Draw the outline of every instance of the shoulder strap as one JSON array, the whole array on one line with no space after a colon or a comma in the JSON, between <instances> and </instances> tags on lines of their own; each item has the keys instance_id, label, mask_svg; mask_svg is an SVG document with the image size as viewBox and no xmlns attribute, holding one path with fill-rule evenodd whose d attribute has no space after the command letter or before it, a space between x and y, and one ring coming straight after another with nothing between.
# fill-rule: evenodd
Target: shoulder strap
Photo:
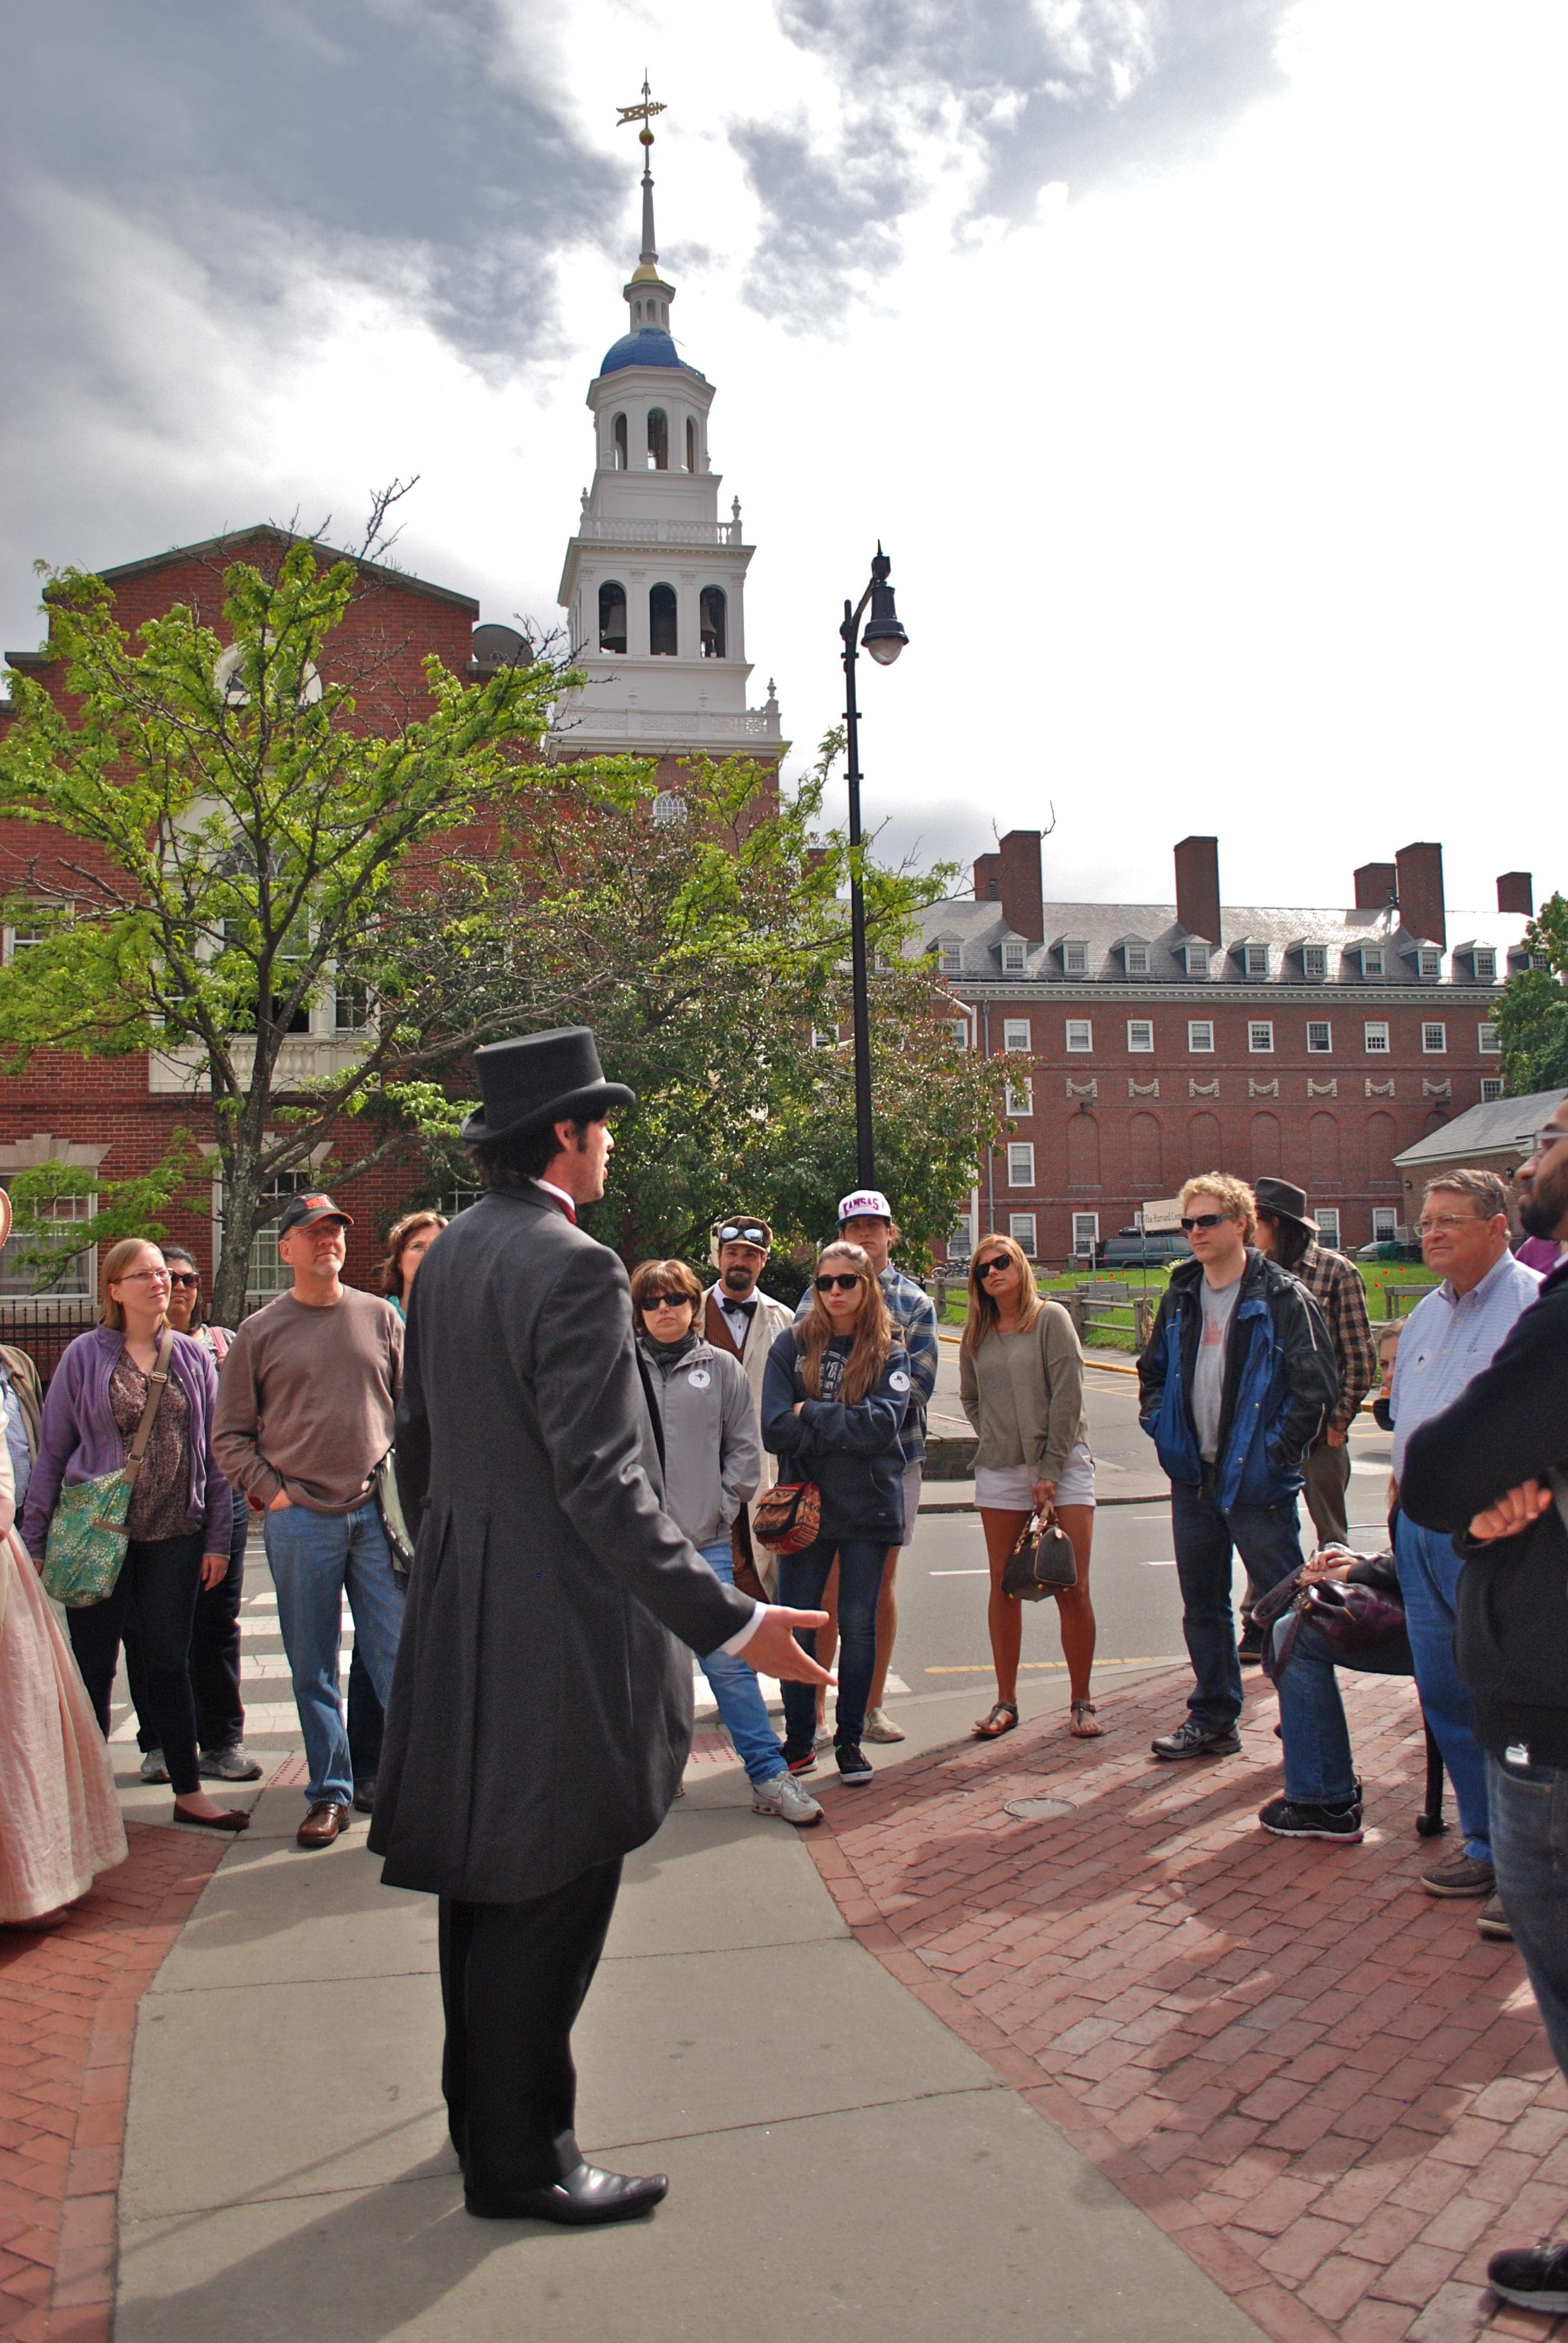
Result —
<instances>
[{"instance_id":1,"label":"shoulder strap","mask_svg":"<svg viewBox=\"0 0 1568 2343\"><path fill-rule=\"evenodd\" d=\"M126 1463L126 1470L133 1482L142 1461L168 1378L174 1339L173 1332L166 1326L159 1345L152 1373L148 1379L148 1395Z\"/></svg>"}]
</instances>

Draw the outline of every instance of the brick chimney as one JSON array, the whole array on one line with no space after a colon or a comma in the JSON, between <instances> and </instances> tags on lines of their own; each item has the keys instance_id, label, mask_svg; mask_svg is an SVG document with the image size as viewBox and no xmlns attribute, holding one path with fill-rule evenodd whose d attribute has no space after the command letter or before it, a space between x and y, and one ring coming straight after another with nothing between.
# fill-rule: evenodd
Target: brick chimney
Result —
<instances>
[{"instance_id":1,"label":"brick chimney","mask_svg":"<svg viewBox=\"0 0 1568 2343\"><path fill-rule=\"evenodd\" d=\"M1384 910L1398 892L1397 866L1391 862L1372 862L1359 868L1353 872L1354 907L1359 910Z\"/></svg>"},{"instance_id":2,"label":"brick chimney","mask_svg":"<svg viewBox=\"0 0 1568 2343\"><path fill-rule=\"evenodd\" d=\"M1221 906L1217 837L1191 836L1177 844L1174 850L1178 922L1193 935L1216 945L1221 940Z\"/></svg>"},{"instance_id":3,"label":"brick chimney","mask_svg":"<svg viewBox=\"0 0 1568 2343\"><path fill-rule=\"evenodd\" d=\"M1497 908L1500 912L1533 916L1533 874L1526 871L1514 871L1498 876L1496 882Z\"/></svg>"},{"instance_id":4,"label":"brick chimney","mask_svg":"<svg viewBox=\"0 0 1568 2343\"><path fill-rule=\"evenodd\" d=\"M999 900L1000 860L999 853L991 852L977 858L973 866L973 895L977 903Z\"/></svg>"},{"instance_id":5,"label":"brick chimney","mask_svg":"<svg viewBox=\"0 0 1568 2343\"><path fill-rule=\"evenodd\" d=\"M1002 838L996 856L980 858L982 862L997 862L997 891L1008 926L1016 933L1034 943L1042 942L1044 930L1041 868L1041 833L1035 830L1016 830Z\"/></svg>"},{"instance_id":6,"label":"brick chimney","mask_svg":"<svg viewBox=\"0 0 1568 2343\"><path fill-rule=\"evenodd\" d=\"M1400 850L1395 857L1401 925L1408 934L1446 947L1445 902L1441 843L1417 842Z\"/></svg>"}]
</instances>

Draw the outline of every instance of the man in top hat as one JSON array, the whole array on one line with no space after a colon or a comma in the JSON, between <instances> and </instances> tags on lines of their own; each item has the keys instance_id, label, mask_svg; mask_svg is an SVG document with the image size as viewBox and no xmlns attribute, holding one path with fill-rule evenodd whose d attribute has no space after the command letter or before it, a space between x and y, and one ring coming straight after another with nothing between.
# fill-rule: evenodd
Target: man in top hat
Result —
<instances>
[{"instance_id":1,"label":"man in top hat","mask_svg":"<svg viewBox=\"0 0 1568 2343\"><path fill-rule=\"evenodd\" d=\"M710 1230L710 1258L718 1274L703 1299L703 1332L709 1343L738 1357L749 1384L759 1443L761 1389L771 1343L792 1321L789 1307L759 1291L759 1282L773 1244L771 1226L759 1215L738 1212L716 1220ZM777 1574L777 1557L752 1539L749 1525L755 1503L777 1483L779 1459L762 1449L762 1476L751 1503L739 1513L730 1533L738 1584L772 1594Z\"/></svg>"},{"instance_id":2,"label":"man in top hat","mask_svg":"<svg viewBox=\"0 0 1568 2343\"><path fill-rule=\"evenodd\" d=\"M1282 1178L1263 1177L1254 1182L1258 1248L1302 1282L1317 1301L1332 1342L1339 1373L1339 1398L1305 1461L1303 1494L1321 1544L1348 1542L1346 1501L1351 1464L1348 1434L1365 1397L1378 1378L1378 1361L1367 1312L1363 1281L1345 1255L1320 1245L1318 1224L1308 1217L1306 1192ZM1242 1644L1243 1657L1250 1657L1249 1640L1261 1644L1256 1630Z\"/></svg>"},{"instance_id":3,"label":"man in top hat","mask_svg":"<svg viewBox=\"0 0 1568 2343\"><path fill-rule=\"evenodd\" d=\"M357 1644L380 1701L389 1694L403 1614L403 1590L393 1565L375 1488L376 1473L391 1447L403 1357L403 1327L389 1302L341 1284L350 1217L323 1191L291 1198L278 1222L277 1254L293 1273L293 1289L244 1320L222 1363L212 1443L216 1460L235 1489L263 1513L264 1538L309 1768L307 1815L296 1835L302 1848L330 1845L352 1820L353 1772L339 1688L342 1598L347 1591Z\"/></svg>"},{"instance_id":4,"label":"man in top hat","mask_svg":"<svg viewBox=\"0 0 1568 2343\"><path fill-rule=\"evenodd\" d=\"M692 1735L692 1653L740 1652L761 1672L818 1683L825 1674L793 1639L824 1614L767 1607L723 1584L663 1511L656 1419L638 1370L628 1277L618 1259L577 1226L578 1210L602 1196L611 1111L635 1103L633 1092L603 1078L592 1032L574 1027L491 1045L475 1053L483 1104L463 1128L487 1191L433 1245L412 1292L397 1444L397 1483L417 1541L370 1837L388 1885L437 1893L446 2039L442 2085L470 2213L587 2226L645 2214L667 2193L665 2177L628 2177L588 2167L576 2147L570 2031L604 1946L625 1855L654 1835L678 1789Z\"/></svg>"}]
</instances>

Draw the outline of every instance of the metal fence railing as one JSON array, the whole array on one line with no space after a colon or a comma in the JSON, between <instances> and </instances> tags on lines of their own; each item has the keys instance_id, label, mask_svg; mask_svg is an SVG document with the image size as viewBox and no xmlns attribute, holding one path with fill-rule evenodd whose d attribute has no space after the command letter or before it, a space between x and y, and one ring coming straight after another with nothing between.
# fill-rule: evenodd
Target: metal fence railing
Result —
<instances>
[{"instance_id":1,"label":"metal fence railing","mask_svg":"<svg viewBox=\"0 0 1568 2343\"><path fill-rule=\"evenodd\" d=\"M80 1333L98 1324L96 1303L85 1299L67 1300L37 1297L0 1299L0 1342L19 1348L34 1360L41 1380L46 1386L65 1349Z\"/></svg>"}]
</instances>

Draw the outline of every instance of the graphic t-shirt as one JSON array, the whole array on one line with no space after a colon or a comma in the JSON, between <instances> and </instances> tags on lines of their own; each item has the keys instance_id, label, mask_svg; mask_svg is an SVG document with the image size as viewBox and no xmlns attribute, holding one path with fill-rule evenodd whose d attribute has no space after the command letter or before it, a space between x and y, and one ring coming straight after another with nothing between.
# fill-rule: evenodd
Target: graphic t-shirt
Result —
<instances>
[{"instance_id":1,"label":"graphic t-shirt","mask_svg":"<svg viewBox=\"0 0 1568 2343\"><path fill-rule=\"evenodd\" d=\"M1201 1457L1206 1462L1214 1462L1218 1450L1228 1340L1241 1282L1240 1275L1224 1287L1215 1287L1205 1279L1201 1282L1201 1328L1192 1389L1192 1413Z\"/></svg>"}]
</instances>

